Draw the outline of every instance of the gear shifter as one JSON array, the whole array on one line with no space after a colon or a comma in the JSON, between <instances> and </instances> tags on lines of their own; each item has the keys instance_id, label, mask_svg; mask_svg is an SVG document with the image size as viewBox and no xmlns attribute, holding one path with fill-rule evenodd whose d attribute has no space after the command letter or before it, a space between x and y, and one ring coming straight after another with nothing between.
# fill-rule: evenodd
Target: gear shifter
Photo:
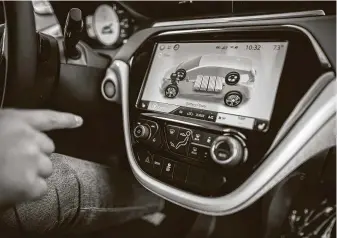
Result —
<instances>
[{"instance_id":1,"label":"gear shifter","mask_svg":"<svg viewBox=\"0 0 337 238\"><path fill-rule=\"evenodd\" d=\"M72 8L68 13L65 25L64 32L64 43L66 56L69 58L76 59L80 58L81 55L79 51L77 50L76 45L78 44L83 27L82 13L80 9L76 8Z\"/></svg>"}]
</instances>

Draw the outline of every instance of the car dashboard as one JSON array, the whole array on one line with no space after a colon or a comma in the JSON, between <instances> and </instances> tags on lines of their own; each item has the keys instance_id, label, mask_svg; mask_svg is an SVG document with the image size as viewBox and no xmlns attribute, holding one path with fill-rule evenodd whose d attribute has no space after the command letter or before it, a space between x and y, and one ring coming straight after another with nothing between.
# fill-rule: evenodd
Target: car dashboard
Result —
<instances>
[{"instance_id":1,"label":"car dashboard","mask_svg":"<svg viewBox=\"0 0 337 238\"><path fill-rule=\"evenodd\" d=\"M39 19L54 14L57 23L41 28L41 32L61 36L67 9L78 7L83 11L84 28L82 41L100 53L109 55L114 59L102 82L101 92L103 97L111 103L121 104L122 110L124 136L129 163L135 176L144 187L170 201L195 211L211 215L226 215L242 210L255 202L317 153L335 145L334 125L335 101L335 33L335 16L330 3L310 3L302 4L254 2L214 2L206 9L206 2L181 1L175 2L150 3L145 7L139 2L51 2L52 12L45 15L37 13ZM114 84L118 93L111 96L104 90L107 82Z\"/></svg>"}]
</instances>

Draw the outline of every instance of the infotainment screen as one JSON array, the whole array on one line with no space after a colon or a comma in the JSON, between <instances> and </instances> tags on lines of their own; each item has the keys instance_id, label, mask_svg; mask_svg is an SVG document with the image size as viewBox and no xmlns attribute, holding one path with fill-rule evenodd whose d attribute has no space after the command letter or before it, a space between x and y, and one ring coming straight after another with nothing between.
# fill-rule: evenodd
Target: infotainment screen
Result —
<instances>
[{"instance_id":1,"label":"infotainment screen","mask_svg":"<svg viewBox=\"0 0 337 238\"><path fill-rule=\"evenodd\" d=\"M288 42L213 42L191 43L160 43L156 44L152 62L137 102L138 108L210 121L220 124L262 131L268 130L280 77L285 59Z\"/></svg>"}]
</instances>

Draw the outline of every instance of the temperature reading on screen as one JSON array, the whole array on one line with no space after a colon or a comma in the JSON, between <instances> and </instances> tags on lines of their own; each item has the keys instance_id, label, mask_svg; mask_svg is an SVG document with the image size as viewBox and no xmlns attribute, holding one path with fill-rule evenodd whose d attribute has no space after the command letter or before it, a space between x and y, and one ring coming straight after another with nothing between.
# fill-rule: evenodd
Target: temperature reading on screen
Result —
<instances>
[{"instance_id":1,"label":"temperature reading on screen","mask_svg":"<svg viewBox=\"0 0 337 238\"><path fill-rule=\"evenodd\" d=\"M250 45L246 45L246 50L260 50L261 49L261 45L257 44L248 44Z\"/></svg>"},{"instance_id":2,"label":"temperature reading on screen","mask_svg":"<svg viewBox=\"0 0 337 238\"><path fill-rule=\"evenodd\" d=\"M280 50L285 46L283 45L279 45L281 44L277 45L274 45L274 50Z\"/></svg>"},{"instance_id":3,"label":"temperature reading on screen","mask_svg":"<svg viewBox=\"0 0 337 238\"><path fill-rule=\"evenodd\" d=\"M218 45L217 47L216 45L216 49L227 50L228 48L228 46L226 45L221 45L223 46Z\"/></svg>"}]
</instances>

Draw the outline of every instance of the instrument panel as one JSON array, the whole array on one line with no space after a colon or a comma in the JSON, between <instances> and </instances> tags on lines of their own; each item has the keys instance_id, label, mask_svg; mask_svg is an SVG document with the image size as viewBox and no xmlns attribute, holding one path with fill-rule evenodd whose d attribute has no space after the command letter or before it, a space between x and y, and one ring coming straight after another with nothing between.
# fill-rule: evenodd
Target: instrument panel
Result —
<instances>
[{"instance_id":1,"label":"instrument panel","mask_svg":"<svg viewBox=\"0 0 337 238\"><path fill-rule=\"evenodd\" d=\"M126 43L127 39L131 36L135 29L135 21L128 11L121 6L120 4L116 3L105 3L99 5L89 14L85 17L85 31L88 38L89 43L95 47L102 48L118 48L121 44Z\"/></svg>"}]
</instances>

